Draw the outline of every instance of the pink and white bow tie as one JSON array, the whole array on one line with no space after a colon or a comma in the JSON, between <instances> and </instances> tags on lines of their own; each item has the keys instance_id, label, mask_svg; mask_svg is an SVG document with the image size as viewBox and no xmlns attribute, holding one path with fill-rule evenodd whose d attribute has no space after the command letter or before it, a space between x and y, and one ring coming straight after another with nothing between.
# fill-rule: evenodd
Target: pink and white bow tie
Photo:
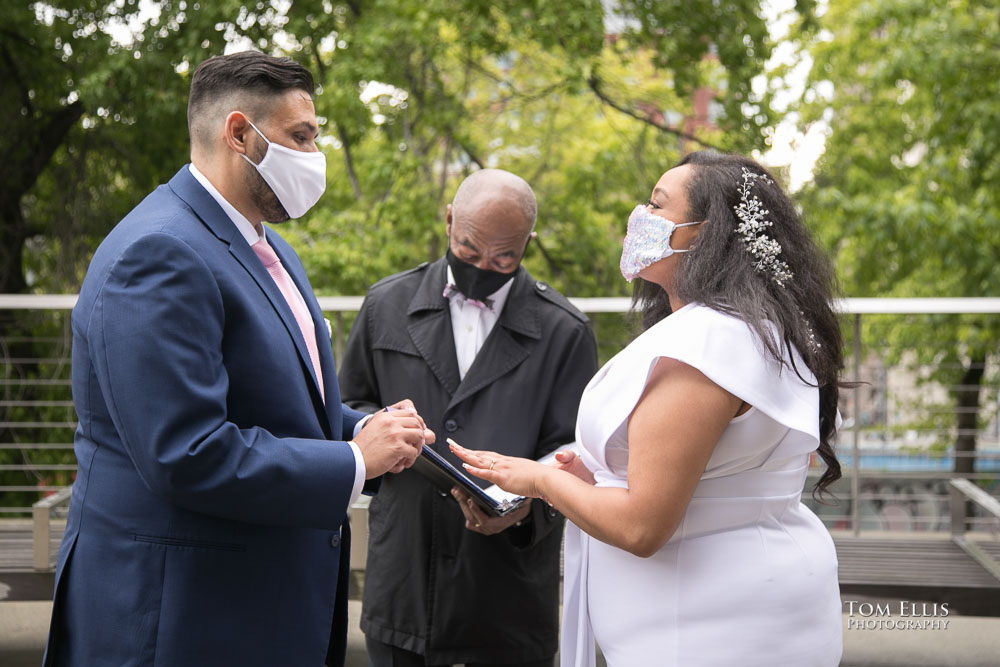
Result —
<instances>
[{"instance_id":1,"label":"pink and white bow tie","mask_svg":"<svg viewBox=\"0 0 1000 667\"><path fill-rule=\"evenodd\" d=\"M492 312L493 310L493 300L489 298L485 298L481 300L473 299L467 297L460 291L456 285L452 283L448 283L444 289L443 296L450 299L454 296L461 299L465 302L480 308L484 308Z\"/></svg>"}]
</instances>

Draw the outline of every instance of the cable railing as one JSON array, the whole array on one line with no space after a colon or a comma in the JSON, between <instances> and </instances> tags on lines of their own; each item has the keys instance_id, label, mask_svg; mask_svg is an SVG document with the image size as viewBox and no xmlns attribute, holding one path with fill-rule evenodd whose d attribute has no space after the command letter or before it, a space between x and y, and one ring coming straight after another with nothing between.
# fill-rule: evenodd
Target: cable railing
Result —
<instances>
[{"instance_id":1,"label":"cable railing","mask_svg":"<svg viewBox=\"0 0 1000 667\"><path fill-rule=\"evenodd\" d=\"M857 534L870 531L938 532L951 530L950 481L967 478L995 498L1000 492L1000 340L994 340L980 359L970 356L970 346L957 335L960 330L1000 331L1000 298L947 298L943 299L844 299L837 304L846 346L845 378L859 383L841 393L842 424L835 447L845 476L832 487L834 499L815 500L806 492L802 496L830 528ZM0 321L10 323L0 340L0 517L28 517L36 503L71 486L76 469L72 440L76 422L71 393L69 313L76 301L76 295L0 295ZM605 358L627 343L625 320L631 304L629 298L571 298L593 321ZM319 297L321 307L331 321L333 346L338 360L362 297ZM992 513L971 510L962 529L1000 535L1000 521ZM823 470L816 457L806 491ZM54 515L65 511L65 503L52 506Z\"/></svg>"}]
</instances>

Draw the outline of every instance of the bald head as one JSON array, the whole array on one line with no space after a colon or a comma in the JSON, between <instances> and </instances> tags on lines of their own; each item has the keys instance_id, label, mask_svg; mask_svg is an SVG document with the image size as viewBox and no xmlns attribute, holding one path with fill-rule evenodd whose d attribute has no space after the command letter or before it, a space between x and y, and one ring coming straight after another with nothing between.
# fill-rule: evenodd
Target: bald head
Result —
<instances>
[{"instance_id":1,"label":"bald head","mask_svg":"<svg viewBox=\"0 0 1000 667\"><path fill-rule=\"evenodd\" d=\"M507 171L496 169L483 169L472 174L461 183L449 208L447 223L450 251L461 260L478 267L503 273L513 272L519 264L527 244L532 236L536 217L536 200L530 187L525 180Z\"/></svg>"},{"instance_id":2,"label":"bald head","mask_svg":"<svg viewBox=\"0 0 1000 667\"><path fill-rule=\"evenodd\" d=\"M536 199L531 188L525 180L510 172L499 169L482 169L468 176L460 185L453 199L452 208L453 221L464 220L467 215L476 215L476 211L484 205L491 204L512 207L518 210L526 225L525 232L530 232L534 228L537 212Z\"/></svg>"}]
</instances>

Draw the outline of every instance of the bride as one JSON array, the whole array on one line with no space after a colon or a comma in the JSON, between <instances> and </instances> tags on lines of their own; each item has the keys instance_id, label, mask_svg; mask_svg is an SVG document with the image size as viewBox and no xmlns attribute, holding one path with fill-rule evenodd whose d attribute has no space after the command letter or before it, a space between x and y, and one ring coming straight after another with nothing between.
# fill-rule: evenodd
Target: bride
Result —
<instances>
[{"instance_id":1,"label":"bride","mask_svg":"<svg viewBox=\"0 0 1000 667\"><path fill-rule=\"evenodd\" d=\"M635 293L647 329L593 377L581 400L576 428L580 454L560 453L557 467L452 445L470 472L516 494L544 498L573 522L567 525L561 665L594 665L596 640L610 666L838 665L843 648L836 554L828 531L800 499L813 451L827 464L814 492L821 492L841 475L831 444L836 430L839 374L843 364L841 335L831 304L834 277L828 260L814 245L788 197L760 165L743 157L703 152L691 154L659 179L647 204L637 206L629 218L620 267L626 280L642 279Z\"/></svg>"}]
</instances>

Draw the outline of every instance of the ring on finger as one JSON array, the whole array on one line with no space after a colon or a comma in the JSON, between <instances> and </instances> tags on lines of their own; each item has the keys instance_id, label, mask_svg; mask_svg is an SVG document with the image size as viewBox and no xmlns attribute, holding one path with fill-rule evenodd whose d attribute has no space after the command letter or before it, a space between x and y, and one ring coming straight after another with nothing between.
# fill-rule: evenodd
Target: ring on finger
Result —
<instances>
[{"instance_id":1,"label":"ring on finger","mask_svg":"<svg viewBox=\"0 0 1000 667\"><path fill-rule=\"evenodd\" d=\"M491 471L493 470L496 463L496 459L491 459L491 464L489 468L490 472Z\"/></svg>"}]
</instances>

